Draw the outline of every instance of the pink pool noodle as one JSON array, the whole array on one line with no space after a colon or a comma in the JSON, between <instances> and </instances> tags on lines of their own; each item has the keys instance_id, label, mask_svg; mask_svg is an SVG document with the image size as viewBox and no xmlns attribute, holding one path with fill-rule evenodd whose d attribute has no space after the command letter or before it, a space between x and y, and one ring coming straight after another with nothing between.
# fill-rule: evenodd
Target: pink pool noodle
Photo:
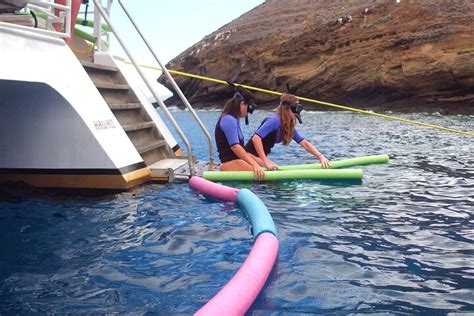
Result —
<instances>
[{"instance_id":1,"label":"pink pool noodle","mask_svg":"<svg viewBox=\"0 0 474 316\"><path fill-rule=\"evenodd\" d=\"M238 189L219 184L210 181L193 175L189 181L189 186L193 189L200 191L202 194L221 200L225 201L236 202L236 197Z\"/></svg>"},{"instance_id":2,"label":"pink pool noodle","mask_svg":"<svg viewBox=\"0 0 474 316\"><path fill-rule=\"evenodd\" d=\"M249 255L241 267L229 282L205 305L201 309L197 311L195 315L243 315L250 307L264 285L271 271L277 257L278 251L278 240L273 234L265 232L258 236L253 246Z\"/></svg>"}]
</instances>

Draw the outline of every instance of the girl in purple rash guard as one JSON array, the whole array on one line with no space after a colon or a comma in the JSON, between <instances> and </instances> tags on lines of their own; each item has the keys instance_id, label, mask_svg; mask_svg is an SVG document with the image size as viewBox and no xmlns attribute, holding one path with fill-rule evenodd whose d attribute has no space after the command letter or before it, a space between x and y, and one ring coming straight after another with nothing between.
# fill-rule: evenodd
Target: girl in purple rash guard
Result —
<instances>
[{"instance_id":1,"label":"girl in purple rash guard","mask_svg":"<svg viewBox=\"0 0 474 316\"><path fill-rule=\"evenodd\" d=\"M287 146L293 139L305 149L319 159L324 168L329 168L329 161L308 141L301 136L295 128L295 124L296 118L302 124L300 113L302 109L302 105L298 103L298 99L294 96L289 94L283 94L280 99L280 104L277 108L277 113L265 119L246 145L246 149L260 165L270 170L275 170L279 167L267 157L274 145L281 142Z\"/></svg>"},{"instance_id":2,"label":"girl in purple rash guard","mask_svg":"<svg viewBox=\"0 0 474 316\"><path fill-rule=\"evenodd\" d=\"M252 113L256 106L253 102L255 98L252 93L240 87L235 87L236 91L232 98L226 102L224 109L215 127L215 138L219 155L221 162L220 171L254 171L256 178L260 180L264 178L264 172L262 168L246 151L244 147L244 138L240 126L240 118L247 117L248 113Z\"/></svg>"}]
</instances>

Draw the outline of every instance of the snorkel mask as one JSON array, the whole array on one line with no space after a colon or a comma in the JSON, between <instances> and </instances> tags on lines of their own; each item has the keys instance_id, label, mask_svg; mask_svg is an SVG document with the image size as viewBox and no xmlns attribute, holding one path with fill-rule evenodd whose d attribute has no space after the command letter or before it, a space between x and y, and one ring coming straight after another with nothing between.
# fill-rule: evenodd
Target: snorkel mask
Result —
<instances>
[{"instance_id":1,"label":"snorkel mask","mask_svg":"<svg viewBox=\"0 0 474 316\"><path fill-rule=\"evenodd\" d=\"M257 107L257 105L252 101L254 100L249 100L242 95L241 93L237 92L234 94L234 98L235 98L240 102L242 101L246 103L247 105L247 110L248 114L252 114ZM248 115L245 118L245 124L249 126L249 122Z\"/></svg>"},{"instance_id":2,"label":"snorkel mask","mask_svg":"<svg viewBox=\"0 0 474 316\"><path fill-rule=\"evenodd\" d=\"M299 103L292 103L288 101L283 101L282 100L281 105L289 106L292 113L294 113L300 124L302 124L303 123L301 117L300 113L301 113L303 109L303 105Z\"/></svg>"}]
</instances>

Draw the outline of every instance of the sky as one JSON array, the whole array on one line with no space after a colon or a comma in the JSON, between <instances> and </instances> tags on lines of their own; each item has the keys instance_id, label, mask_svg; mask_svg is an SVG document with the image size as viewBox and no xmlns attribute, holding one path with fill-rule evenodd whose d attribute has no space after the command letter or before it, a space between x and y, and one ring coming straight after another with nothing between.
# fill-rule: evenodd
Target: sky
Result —
<instances>
[{"instance_id":1,"label":"sky","mask_svg":"<svg viewBox=\"0 0 474 316\"><path fill-rule=\"evenodd\" d=\"M262 0L121 0L124 5L157 55L161 62L165 64L185 50L226 24L266 1ZM134 57L138 63L158 68L158 64L154 59L126 16L118 1L114 1L111 13L112 22ZM156 83L156 78L160 76L160 72L143 68L144 73L153 83L162 99L169 98L173 94L164 87ZM110 49L112 55L123 57L129 60L116 40L111 36ZM153 102L155 101L150 92L147 96ZM83 13L78 15L83 18ZM83 5L81 11L85 10ZM92 7L89 12L93 12Z\"/></svg>"},{"instance_id":2,"label":"sky","mask_svg":"<svg viewBox=\"0 0 474 316\"><path fill-rule=\"evenodd\" d=\"M138 25L162 62L166 63L194 44L198 42L204 37L262 3L265 0L122 0L132 17L136 20ZM111 14L114 24L120 31L126 43L133 47L133 53L142 62L153 61L152 57L147 54L144 45L142 45L138 35L132 28L117 1L114 1ZM112 41L113 48L110 50L114 53L120 53Z\"/></svg>"}]
</instances>

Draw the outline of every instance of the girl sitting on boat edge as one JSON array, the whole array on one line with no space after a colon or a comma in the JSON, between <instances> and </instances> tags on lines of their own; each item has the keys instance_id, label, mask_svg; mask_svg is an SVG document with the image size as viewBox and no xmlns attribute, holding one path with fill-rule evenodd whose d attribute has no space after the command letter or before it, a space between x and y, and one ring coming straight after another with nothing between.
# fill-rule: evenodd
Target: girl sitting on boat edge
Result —
<instances>
[{"instance_id":1,"label":"girl sitting on boat edge","mask_svg":"<svg viewBox=\"0 0 474 316\"><path fill-rule=\"evenodd\" d=\"M240 126L240 118L245 117L248 121L248 113L252 114L256 106L254 102L255 98L253 94L241 87L234 87L235 93L232 98L227 101L215 127L215 137L217 148L221 162L220 171L253 171L258 180L264 179L264 172L262 168L254 158L246 152L244 145L244 138Z\"/></svg>"}]
</instances>

